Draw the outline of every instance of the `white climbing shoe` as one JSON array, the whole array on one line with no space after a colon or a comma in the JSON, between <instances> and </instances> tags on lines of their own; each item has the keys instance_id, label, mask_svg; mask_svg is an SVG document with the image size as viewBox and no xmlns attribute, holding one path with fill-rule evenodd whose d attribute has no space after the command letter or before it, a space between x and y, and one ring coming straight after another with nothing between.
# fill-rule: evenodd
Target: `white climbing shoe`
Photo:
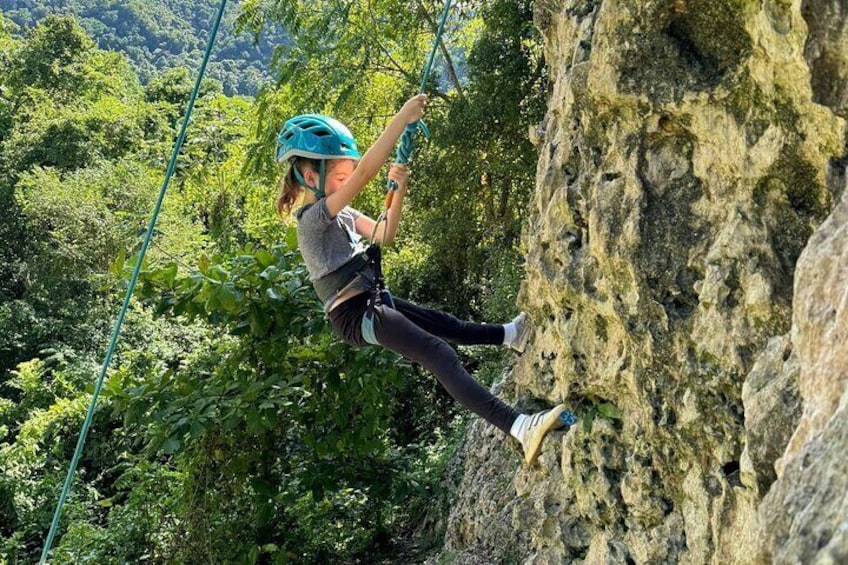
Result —
<instances>
[{"instance_id":1,"label":"white climbing shoe","mask_svg":"<svg viewBox=\"0 0 848 565\"><path fill-rule=\"evenodd\" d=\"M523 421L523 429L519 433L520 437L519 439L523 447L527 465L532 465L536 460L541 450L543 440L549 431L563 428L567 425L560 418L560 414L567 410L565 404L561 404L551 409L528 416L528 420Z\"/></svg>"},{"instance_id":2,"label":"white climbing shoe","mask_svg":"<svg viewBox=\"0 0 848 565\"><path fill-rule=\"evenodd\" d=\"M517 317L512 320L516 330L516 336L510 344L510 347L519 353L523 353L526 347L530 332L530 324L526 312L521 312Z\"/></svg>"}]
</instances>

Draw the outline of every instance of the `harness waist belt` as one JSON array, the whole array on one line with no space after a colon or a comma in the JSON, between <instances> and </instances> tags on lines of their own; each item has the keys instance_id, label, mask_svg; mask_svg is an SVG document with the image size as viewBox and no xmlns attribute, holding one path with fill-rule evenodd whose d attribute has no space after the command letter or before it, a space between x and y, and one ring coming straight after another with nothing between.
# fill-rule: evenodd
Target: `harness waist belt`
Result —
<instances>
[{"instance_id":1,"label":"harness waist belt","mask_svg":"<svg viewBox=\"0 0 848 565\"><path fill-rule=\"evenodd\" d=\"M317 294L324 305L325 312L338 295L359 279L366 278L369 288L373 281L365 273L366 269L369 265L370 259L364 251L355 255L340 267L330 273L312 281Z\"/></svg>"}]
</instances>

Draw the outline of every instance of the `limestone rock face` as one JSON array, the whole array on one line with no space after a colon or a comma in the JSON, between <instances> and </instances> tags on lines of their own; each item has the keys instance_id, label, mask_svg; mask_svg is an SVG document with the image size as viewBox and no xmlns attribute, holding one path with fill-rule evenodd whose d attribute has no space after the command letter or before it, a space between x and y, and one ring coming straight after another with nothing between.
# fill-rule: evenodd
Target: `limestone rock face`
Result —
<instances>
[{"instance_id":1,"label":"limestone rock face","mask_svg":"<svg viewBox=\"0 0 848 565\"><path fill-rule=\"evenodd\" d=\"M765 494L776 479L774 464L781 456L798 423L802 413L798 379L799 375L799 361L797 353L793 354L789 335L771 339L743 384L742 395L745 413L746 447L743 453L742 466L743 473L754 473L759 494Z\"/></svg>"},{"instance_id":2,"label":"limestone rock face","mask_svg":"<svg viewBox=\"0 0 848 565\"><path fill-rule=\"evenodd\" d=\"M791 339L798 357L793 364L800 369L798 379L803 405L803 414L777 466L778 479L766 495L759 509L757 549L759 561L763 563L848 563L848 347L848 252L848 191L837 208L814 234L798 262ZM779 380L798 372L794 367L785 367Z\"/></svg>"},{"instance_id":3,"label":"limestone rock face","mask_svg":"<svg viewBox=\"0 0 848 565\"><path fill-rule=\"evenodd\" d=\"M535 20L543 34L551 81L549 110L543 123L530 134L540 151L536 189L524 241L528 265L519 302L536 323L531 343L502 384L502 396L529 410L567 401L582 418L576 427L549 435L537 467L522 467L516 444L483 422L474 422L465 449L465 471L448 525L443 557L461 563L749 563L779 558L795 563L824 550L839 563L848 530L846 474L846 309L848 219L842 211L844 168L844 73L835 88L814 73L842 72L838 36L845 22L809 24L803 18L825 6L844 16L843 1L805 1L779 0L537 0ZM784 544L786 536L804 538L797 546Z\"/></svg>"}]
</instances>

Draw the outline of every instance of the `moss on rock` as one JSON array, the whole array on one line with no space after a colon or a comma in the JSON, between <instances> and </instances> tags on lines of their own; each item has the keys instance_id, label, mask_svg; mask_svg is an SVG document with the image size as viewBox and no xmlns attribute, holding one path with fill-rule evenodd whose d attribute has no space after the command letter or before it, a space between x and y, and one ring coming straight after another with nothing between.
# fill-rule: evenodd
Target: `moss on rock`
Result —
<instances>
[{"instance_id":1,"label":"moss on rock","mask_svg":"<svg viewBox=\"0 0 848 565\"><path fill-rule=\"evenodd\" d=\"M680 99L686 91L700 91L713 89L730 73L736 70L752 54L753 42L744 25L744 14L749 4L743 0L667 0L660 2L646 4L634 13L634 21L622 22L615 32L621 45L625 45L619 84L620 89L625 92L645 94L654 101L663 102Z\"/></svg>"}]
</instances>

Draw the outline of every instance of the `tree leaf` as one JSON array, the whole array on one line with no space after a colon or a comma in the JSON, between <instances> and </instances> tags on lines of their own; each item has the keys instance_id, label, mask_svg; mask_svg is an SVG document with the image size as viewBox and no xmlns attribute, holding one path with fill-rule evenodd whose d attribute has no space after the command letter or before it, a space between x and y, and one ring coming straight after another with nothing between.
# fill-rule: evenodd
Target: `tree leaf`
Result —
<instances>
[{"instance_id":1,"label":"tree leaf","mask_svg":"<svg viewBox=\"0 0 848 565\"><path fill-rule=\"evenodd\" d=\"M181 442L175 437L169 437L164 443L162 447L163 451L168 454L173 454L180 450L181 446Z\"/></svg>"},{"instance_id":2,"label":"tree leaf","mask_svg":"<svg viewBox=\"0 0 848 565\"><path fill-rule=\"evenodd\" d=\"M266 290L266 294L269 298L273 300L278 301L283 299L282 295L278 292L276 288L272 287L268 287Z\"/></svg>"},{"instance_id":3,"label":"tree leaf","mask_svg":"<svg viewBox=\"0 0 848 565\"><path fill-rule=\"evenodd\" d=\"M271 253L266 250L259 250L254 256L257 263L263 268L268 266L274 263L274 257Z\"/></svg>"},{"instance_id":4,"label":"tree leaf","mask_svg":"<svg viewBox=\"0 0 848 565\"><path fill-rule=\"evenodd\" d=\"M610 403L606 402L598 405L597 408L598 411L601 416L611 420L621 419L621 414L617 407Z\"/></svg>"},{"instance_id":5,"label":"tree leaf","mask_svg":"<svg viewBox=\"0 0 848 565\"><path fill-rule=\"evenodd\" d=\"M595 416L595 411L590 409L583 418L583 424L582 426L583 432L587 433L591 432L592 427Z\"/></svg>"}]
</instances>

